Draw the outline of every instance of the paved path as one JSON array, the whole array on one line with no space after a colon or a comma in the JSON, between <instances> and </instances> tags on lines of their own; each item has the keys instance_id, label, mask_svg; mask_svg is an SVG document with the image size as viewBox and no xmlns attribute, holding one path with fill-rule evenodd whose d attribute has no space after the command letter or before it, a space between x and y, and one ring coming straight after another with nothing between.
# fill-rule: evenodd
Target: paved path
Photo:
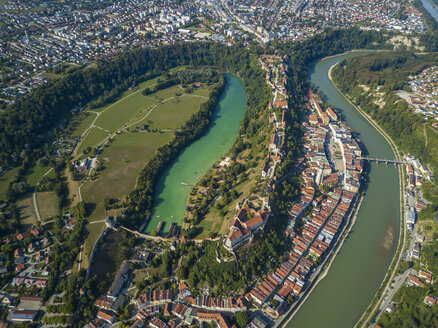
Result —
<instances>
[{"instance_id":1,"label":"paved path","mask_svg":"<svg viewBox=\"0 0 438 328\"><path fill-rule=\"evenodd\" d=\"M102 114L120 102L134 95L141 90L140 89L124 97L113 103L107 107L103 110L99 112L95 111L86 111L88 112L96 114L96 116L95 118L88 128L82 133L80 142L78 143L73 151L73 155L75 155L76 150L78 149L84 138L83 138L86 133L92 128L95 127L95 123L101 114Z\"/></svg>"},{"instance_id":2,"label":"paved path","mask_svg":"<svg viewBox=\"0 0 438 328\"><path fill-rule=\"evenodd\" d=\"M424 130L425 144L425 149L427 148L428 142L426 130L426 123L424 123Z\"/></svg>"},{"instance_id":3,"label":"paved path","mask_svg":"<svg viewBox=\"0 0 438 328\"><path fill-rule=\"evenodd\" d=\"M164 103L177 97L173 96L161 101L150 108L148 112L143 117L138 120L134 122L124 126L105 138L105 139L98 144L97 147L100 147L106 144L110 139L114 137L119 133L126 129L131 127L145 120L150 114L153 110ZM78 188L78 194L81 202L82 201L81 188L89 179L92 170L90 170L87 178ZM178 97L188 96L193 97L199 97L207 100L208 98L204 96L198 95L182 95ZM93 127L96 127L108 132L108 131L100 127L94 126L94 122L95 122L98 116L96 118L86 131ZM82 141L82 136L81 141L77 144L76 149ZM135 184L134 189L136 188L137 184L137 179ZM105 111L113 105L105 109ZM84 131L83 135L86 133ZM97 159L98 152L96 156ZM120 100L125 99L126 97ZM130 96L133 94L129 95Z\"/></svg>"},{"instance_id":4,"label":"paved path","mask_svg":"<svg viewBox=\"0 0 438 328\"><path fill-rule=\"evenodd\" d=\"M408 269L401 275L396 276L393 280L395 281L392 285L393 288L388 292L387 296L384 300L380 307L376 316L373 320L369 326L369 328L374 328L380 317L385 311L389 304L391 303L392 299L396 293L404 283L409 275L412 274L416 274L416 271L412 269Z\"/></svg>"}]
</instances>

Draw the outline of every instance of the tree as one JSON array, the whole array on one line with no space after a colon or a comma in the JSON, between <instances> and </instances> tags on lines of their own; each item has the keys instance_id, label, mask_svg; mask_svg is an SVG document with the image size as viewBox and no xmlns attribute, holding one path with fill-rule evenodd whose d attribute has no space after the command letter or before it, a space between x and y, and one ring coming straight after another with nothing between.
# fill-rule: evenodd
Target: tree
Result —
<instances>
[{"instance_id":1,"label":"tree","mask_svg":"<svg viewBox=\"0 0 438 328\"><path fill-rule=\"evenodd\" d=\"M72 212L75 217L78 218L83 218L87 215L86 214L85 202L82 201L80 202L72 208Z\"/></svg>"},{"instance_id":2,"label":"tree","mask_svg":"<svg viewBox=\"0 0 438 328\"><path fill-rule=\"evenodd\" d=\"M105 197L103 201L104 209L105 209L105 213L107 213L107 209L110 205L111 204L111 200L107 197Z\"/></svg>"},{"instance_id":3,"label":"tree","mask_svg":"<svg viewBox=\"0 0 438 328\"><path fill-rule=\"evenodd\" d=\"M46 157L41 157L43 158L38 159L37 164L38 166L42 167L47 166L49 161L48 160Z\"/></svg>"},{"instance_id":4,"label":"tree","mask_svg":"<svg viewBox=\"0 0 438 328\"><path fill-rule=\"evenodd\" d=\"M19 183L14 183L12 187L13 191L15 191L17 193L22 194L26 193L29 189L29 185L24 182L17 182Z\"/></svg>"},{"instance_id":5,"label":"tree","mask_svg":"<svg viewBox=\"0 0 438 328\"><path fill-rule=\"evenodd\" d=\"M240 312L236 312L236 319L239 326L240 327L242 328L247 326L249 324L250 320L250 319L249 315L247 311L238 311Z\"/></svg>"}]
</instances>

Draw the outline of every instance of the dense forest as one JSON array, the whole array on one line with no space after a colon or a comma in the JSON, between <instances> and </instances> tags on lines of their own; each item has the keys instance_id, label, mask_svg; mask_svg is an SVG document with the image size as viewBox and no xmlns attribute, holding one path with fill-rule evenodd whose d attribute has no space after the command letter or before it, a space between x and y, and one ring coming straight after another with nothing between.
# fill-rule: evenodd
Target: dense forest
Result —
<instances>
[{"instance_id":1,"label":"dense forest","mask_svg":"<svg viewBox=\"0 0 438 328\"><path fill-rule=\"evenodd\" d=\"M417 75L425 68L434 65L438 62L438 54L418 55L410 53L399 53L397 54L377 54L353 58L344 61L334 68L332 73L338 87L347 94L387 132L400 147L426 163L430 164L436 173L438 169L438 150L436 146L438 142L438 135L434 133L428 133L428 145L426 146L424 134L425 130L424 124L426 123L423 115L417 114L408 106L407 102L396 95L393 91L404 89L409 90L408 83L408 75ZM364 86L369 87L371 91L365 91ZM377 94L381 99L382 103L377 100Z\"/></svg>"}]
</instances>

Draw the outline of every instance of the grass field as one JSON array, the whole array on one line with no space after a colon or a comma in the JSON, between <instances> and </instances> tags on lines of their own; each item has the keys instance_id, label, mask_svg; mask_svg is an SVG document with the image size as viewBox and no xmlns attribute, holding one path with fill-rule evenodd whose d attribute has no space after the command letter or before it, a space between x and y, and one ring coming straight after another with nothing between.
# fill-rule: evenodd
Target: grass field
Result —
<instances>
[{"instance_id":1,"label":"grass field","mask_svg":"<svg viewBox=\"0 0 438 328\"><path fill-rule=\"evenodd\" d=\"M38 192L36 195L37 202L39 211L41 218L43 221L51 218L59 214L58 202L57 197L54 192Z\"/></svg>"},{"instance_id":2,"label":"grass field","mask_svg":"<svg viewBox=\"0 0 438 328\"><path fill-rule=\"evenodd\" d=\"M37 220L33 203L33 199L32 194L29 194L17 201L17 206L19 211L20 219L21 224L22 224L29 227L30 226L37 223Z\"/></svg>"},{"instance_id":3,"label":"grass field","mask_svg":"<svg viewBox=\"0 0 438 328\"><path fill-rule=\"evenodd\" d=\"M66 177L66 182L68 186L70 192L69 196L71 201L70 205L71 207L76 205L80 200L79 197L78 188L79 186L78 181L76 181L72 180L71 174L69 172L67 168L66 168L64 172L64 176Z\"/></svg>"},{"instance_id":4,"label":"grass field","mask_svg":"<svg viewBox=\"0 0 438 328\"><path fill-rule=\"evenodd\" d=\"M176 129L181 126L181 122L185 120L198 110L201 103L205 102L205 98L196 96L187 96L182 96L165 102L157 106L148 116L144 121L138 124L143 124L149 121L153 122L150 126L150 128L163 129Z\"/></svg>"},{"instance_id":5,"label":"grass field","mask_svg":"<svg viewBox=\"0 0 438 328\"><path fill-rule=\"evenodd\" d=\"M108 137L108 133L98 128L94 127L87 131L87 132L84 136L82 143L79 146L76 152L78 155L82 155L83 151L89 147L93 148L97 146Z\"/></svg>"},{"instance_id":6,"label":"grass field","mask_svg":"<svg viewBox=\"0 0 438 328\"><path fill-rule=\"evenodd\" d=\"M169 141L174 133L169 132L163 133L144 133L140 132L134 133L127 132L120 135L119 134L109 146L105 148L99 157L104 160L105 169L99 173L99 178L94 181L89 181L83 186L81 190L83 198L87 203L93 204L93 210L90 216L92 221L106 218L103 203L104 197L121 199L133 189L139 172L145 164L155 153L155 149Z\"/></svg>"},{"instance_id":7,"label":"grass field","mask_svg":"<svg viewBox=\"0 0 438 328\"><path fill-rule=\"evenodd\" d=\"M45 166L41 167L42 166L35 165L35 166L29 169L26 175L26 182L28 183L30 187L35 187L39 181L40 181L43 176L50 168L49 166Z\"/></svg>"},{"instance_id":8,"label":"grass field","mask_svg":"<svg viewBox=\"0 0 438 328\"><path fill-rule=\"evenodd\" d=\"M184 89L179 86L174 86L144 97L140 91L132 93L111 105L98 117L94 125L113 132L124 131L112 135L112 141L106 143L98 157L104 164L104 170L98 173L98 178L94 180L88 180L81 188L82 199L88 204L89 214L89 221L103 220L107 214L104 209L103 202L105 198L122 200L134 188L138 174L145 164L154 154L156 149L170 140L173 136L173 131L159 132L137 131L144 124L148 124L150 130L175 130L194 113L199 110L200 104L205 101L211 87L203 85L190 94L184 94ZM100 144L108 138L108 133L100 128L92 127L87 131L77 151L79 157L87 147L94 147ZM96 116L90 113L85 122L78 124L74 135L80 135L91 125ZM71 193L76 203L78 193L74 188L76 183L69 183ZM156 82L154 80L143 83L139 90ZM118 210L110 212L111 215L118 215ZM129 126L129 133L125 128Z\"/></svg>"},{"instance_id":9,"label":"grass field","mask_svg":"<svg viewBox=\"0 0 438 328\"><path fill-rule=\"evenodd\" d=\"M0 177L0 200L6 200L7 196L7 192L9 187L9 183L14 179L18 172L19 168L18 167L10 169L1 176Z\"/></svg>"},{"instance_id":10,"label":"grass field","mask_svg":"<svg viewBox=\"0 0 438 328\"><path fill-rule=\"evenodd\" d=\"M159 102L158 98L151 96L143 96L141 92L136 92L136 93L122 101L109 108L103 113L99 117L94 124L96 125L110 131L116 132L115 131L121 128L137 115L143 112L146 113L145 111L151 106Z\"/></svg>"},{"instance_id":11,"label":"grass field","mask_svg":"<svg viewBox=\"0 0 438 328\"><path fill-rule=\"evenodd\" d=\"M101 223L88 224L86 227L86 237L84 242L83 247L82 259L81 268L87 269L89 264L90 255L95 242L105 228L105 224L103 222Z\"/></svg>"},{"instance_id":12,"label":"grass field","mask_svg":"<svg viewBox=\"0 0 438 328\"><path fill-rule=\"evenodd\" d=\"M74 118L73 120L74 120L72 124L74 126L74 130L72 134L72 136L81 136L90 125L96 117L96 114L88 112L84 112L80 114L80 116Z\"/></svg>"},{"instance_id":13,"label":"grass field","mask_svg":"<svg viewBox=\"0 0 438 328\"><path fill-rule=\"evenodd\" d=\"M134 277L133 281L135 282L139 282L143 281L149 277L149 273L148 273L147 269L138 269L134 271Z\"/></svg>"}]
</instances>

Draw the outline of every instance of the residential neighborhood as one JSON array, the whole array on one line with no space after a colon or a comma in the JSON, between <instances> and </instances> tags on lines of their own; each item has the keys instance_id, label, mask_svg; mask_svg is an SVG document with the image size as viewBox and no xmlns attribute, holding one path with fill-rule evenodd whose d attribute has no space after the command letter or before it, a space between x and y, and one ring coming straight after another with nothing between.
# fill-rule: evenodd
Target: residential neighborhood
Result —
<instances>
[{"instance_id":1,"label":"residential neighborhood","mask_svg":"<svg viewBox=\"0 0 438 328\"><path fill-rule=\"evenodd\" d=\"M419 74L415 76L409 76L409 82L408 82L411 92L403 91L396 91L396 94L405 99L410 106L415 112L423 115L427 120L431 119L435 121L431 124L436 128L438 128L438 94L437 90L438 80L438 66L431 66L426 68Z\"/></svg>"},{"instance_id":2,"label":"residential neighborhood","mask_svg":"<svg viewBox=\"0 0 438 328\"><path fill-rule=\"evenodd\" d=\"M393 0L359 1L348 1L324 2L302 0L282 2L274 0L267 5L263 2L249 0L242 2L212 0L177 3L170 1L160 1L142 2L135 0L124 0L109 4L94 4L88 7L73 3L57 3L35 0L24 2L13 0L6 0L0 16L0 20L5 28L0 29L0 51L3 59L9 63L0 75L0 82L2 86L1 98L8 103L28 93L33 89L47 83L62 71L90 64L94 61L108 59L131 47L152 47L184 41L207 40L226 42L231 44L237 40L244 41L253 36L262 44L274 39L298 41L324 31L328 26L347 27L354 23L366 29L395 31L409 34L425 32L422 14L411 3L401 4Z\"/></svg>"}]
</instances>

